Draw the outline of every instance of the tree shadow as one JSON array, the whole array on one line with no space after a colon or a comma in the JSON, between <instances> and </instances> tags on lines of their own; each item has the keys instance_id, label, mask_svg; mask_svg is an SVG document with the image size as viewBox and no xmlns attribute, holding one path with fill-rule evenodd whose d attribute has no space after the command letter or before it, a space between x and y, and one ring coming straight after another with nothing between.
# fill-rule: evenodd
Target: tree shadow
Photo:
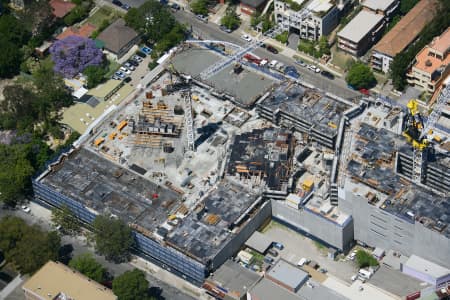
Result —
<instances>
[{"instance_id":1,"label":"tree shadow","mask_svg":"<svg viewBox=\"0 0 450 300\"><path fill-rule=\"evenodd\" d=\"M58 253L59 259L59 261L67 265L71 259L72 257L73 248L72 244L66 244L62 246L61 246Z\"/></svg>"},{"instance_id":2,"label":"tree shadow","mask_svg":"<svg viewBox=\"0 0 450 300\"><path fill-rule=\"evenodd\" d=\"M149 288L148 292L149 296L154 298L156 300L165 300L166 298L162 296L162 289L160 287L154 286L150 288Z\"/></svg>"}]
</instances>

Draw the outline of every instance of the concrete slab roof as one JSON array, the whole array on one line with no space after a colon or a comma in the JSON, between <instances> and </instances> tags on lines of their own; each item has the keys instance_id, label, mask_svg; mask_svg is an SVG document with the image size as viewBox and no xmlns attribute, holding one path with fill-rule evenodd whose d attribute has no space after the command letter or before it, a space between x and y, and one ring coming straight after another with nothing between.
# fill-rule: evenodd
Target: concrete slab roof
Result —
<instances>
[{"instance_id":1,"label":"concrete slab roof","mask_svg":"<svg viewBox=\"0 0 450 300\"><path fill-rule=\"evenodd\" d=\"M383 12L391 5L398 0L366 0L362 2L362 5L376 11L379 10L383 11Z\"/></svg>"},{"instance_id":2,"label":"concrete slab roof","mask_svg":"<svg viewBox=\"0 0 450 300\"><path fill-rule=\"evenodd\" d=\"M281 259L267 272L267 275L279 282L295 290L296 290L306 281L309 276L307 273L300 269Z\"/></svg>"},{"instance_id":3,"label":"concrete slab roof","mask_svg":"<svg viewBox=\"0 0 450 300\"><path fill-rule=\"evenodd\" d=\"M375 13L363 10L356 15L339 33L338 31L338 37L342 37L355 43L357 43L372 30L383 20L384 16L379 14L375 14Z\"/></svg>"},{"instance_id":4,"label":"concrete slab roof","mask_svg":"<svg viewBox=\"0 0 450 300\"><path fill-rule=\"evenodd\" d=\"M405 266L406 266L421 273L426 274L434 279L438 279L449 275L450 274L450 270L425 259L415 255L411 255L409 259L406 261Z\"/></svg>"},{"instance_id":5,"label":"concrete slab roof","mask_svg":"<svg viewBox=\"0 0 450 300\"><path fill-rule=\"evenodd\" d=\"M284 299L282 300L304 300L304 298L296 294L291 292L284 288L265 278L261 279L249 292L253 299L264 300Z\"/></svg>"},{"instance_id":6,"label":"concrete slab roof","mask_svg":"<svg viewBox=\"0 0 450 300\"><path fill-rule=\"evenodd\" d=\"M255 231L250 238L246 241L245 245L255 250L260 253L265 253L270 246L271 246L273 241L268 238L267 237L267 236L257 231Z\"/></svg>"}]
</instances>

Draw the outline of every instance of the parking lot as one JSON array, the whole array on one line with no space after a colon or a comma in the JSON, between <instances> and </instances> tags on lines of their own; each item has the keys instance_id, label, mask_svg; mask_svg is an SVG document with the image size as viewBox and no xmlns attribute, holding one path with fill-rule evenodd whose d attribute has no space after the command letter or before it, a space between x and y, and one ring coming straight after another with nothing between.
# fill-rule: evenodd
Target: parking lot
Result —
<instances>
[{"instance_id":1,"label":"parking lot","mask_svg":"<svg viewBox=\"0 0 450 300\"><path fill-rule=\"evenodd\" d=\"M326 248L288 228L278 223L272 221L265 229L263 233L274 241L281 242L285 248L279 252L281 257L290 262L296 265L302 257L315 261L323 268L327 269L329 273L338 278L349 283L351 282L351 277L357 273L358 269L355 263L352 261L339 260L335 261L328 258Z\"/></svg>"}]
</instances>

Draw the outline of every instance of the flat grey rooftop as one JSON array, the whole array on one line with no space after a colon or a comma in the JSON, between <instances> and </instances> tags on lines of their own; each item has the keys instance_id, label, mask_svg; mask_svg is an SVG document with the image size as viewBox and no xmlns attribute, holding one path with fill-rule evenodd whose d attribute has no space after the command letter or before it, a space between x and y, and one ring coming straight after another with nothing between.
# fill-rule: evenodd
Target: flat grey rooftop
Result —
<instances>
[{"instance_id":1,"label":"flat grey rooftop","mask_svg":"<svg viewBox=\"0 0 450 300\"><path fill-rule=\"evenodd\" d=\"M235 235L231 231L242 224L246 216L252 205L256 205L262 202L262 198L247 191L243 186L227 181L222 181L217 188L210 192L205 198L202 203L198 204L192 213L183 219L182 225L173 230L166 238L167 243L179 249L183 249L204 263L213 258L219 251Z\"/></svg>"},{"instance_id":2,"label":"flat grey rooftop","mask_svg":"<svg viewBox=\"0 0 450 300\"><path fill-rule=\"evenodd\" d=\"M342 37L355 43L357 43L375 27L384 17L383 15L377 14L363 10L362 10L338 33L338 37Z\"/></svg>"},{"instance_id":3,"label":"flat grey rooftop","mask_svg":"<svg viewBox=\"0 0 450 300\"><path fill-rule=\"evenodd\" d=\"M266 252L269 247L271 246L273 241L271 240L265 235L257 231L255 231L246 242L245 244L246 246L251 248L262 254Z\"/></svg>"},{"instance_id":4,"label":"flat grey rooftop","mask_svg":"<svg viewBox=\"0 0 450 300\"><path fill-rule=\"evenodd\" d=\"M312 280L310 280L310 282L314 287L315 288L311 288L306 285L303 285L296 294L300 296L302 299L309 300L348 300L350 299L329 288L319 283Z\"/></svg>"},{"instance_id":5,"label":"flat grey rooftop","mask_svg":"<svg viewBox=\"0 0 450 300\"><path fill-rule=\"evenodd\" d=\"M252 69L245 67L243 71L239 74L233 73L233 64L230 65L215 75L208 79L205 83L213 87L216 92L227 94L235 98L235 101L243 106L250 106L260 97L274 85L275 80L261 73L258 73ZM214 63L225 58L210 50L194 47L177 54L172 60L174 68L179 72L190 75L195 78L199 78L200 73Z\"/></svg>"},{"instance_id":6,"label":"flat grey rooftop","mask_svg":"<svg viewBox=\"0 0 450 300\"><path fill-rule=\"evenodd\" d=\"M384 11L391 5L398 0L366 0L362 2L362 5L369 8L373 10L379 10Z\"/></svg>"},{"instance_id":7,"label":"flat grey rooftop","mask_svg":"<svg viewBox=\"0 0 450 300\"><path fill-rule=\"evenodd\" d=\"M239 264L230 260L228 260L208 278L210 280L215 282L223 288L227 290L231 294L244 295L251 286L259 280L261 276L254 272L248 269L243 267Z\"/></svg>"},{"instance_id":8,"label":"flat grey rooftop","mask_svg":"<svg viewBox=\"0 0 450 300\"><path fill-rule=\"evenodd\" d=\"M293 293L286 289L265 278L263 278L251 289L250 294L252 295L252 299L265 300L304 300L306 299L294 293Z\"/></svg>"},{"instance_id":9,"label":"flat grey rooftop","mask_svg":"<svg viewBox=\"0 0 450 300\"><path fill-rule=\"evenodd\" d=\"M172 191L159 186L148 180L88 150L82 148L72 154L41 180L42 183L101 214L115 215L126 222L139 225L147 230L152 231L167 218L173 208L178 204L180 199L179 195Z\"/></svg>"},{"instance_id":10,"label":"flat grey rooftop","mask_svg":"<svg viewBox=\"0 0 450 300\"><path fill-rule=\"evenodd\" d=\"M301 284L302 284L309 278L309 274L300 269L281 259L267 272L267 275L274 279L295 290L297 290Z\"/></svg>"}]
</instances>

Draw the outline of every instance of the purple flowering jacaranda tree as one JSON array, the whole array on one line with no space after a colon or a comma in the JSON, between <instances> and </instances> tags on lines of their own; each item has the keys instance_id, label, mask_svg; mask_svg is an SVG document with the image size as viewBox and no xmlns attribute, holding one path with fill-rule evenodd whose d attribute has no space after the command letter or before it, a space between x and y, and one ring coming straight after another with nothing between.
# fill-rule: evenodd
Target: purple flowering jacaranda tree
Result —
<instances>
[{"instance_id":1,"label":"purple flowering jacaranda tree","mask_svg":"<svg viewBox=\"0 0 450 300\"><path fill-rule=\"evenodd\" d=\"M103 52L95 46L95 42L90 39L77 36L69 36L61 40L55 42L50 49L51 56L54 63L54 71L61 74L67 78L72 78L76 75L84 70L87 66L96 65L101 65L103 61Z\"/></svg>"}]
</instances>

